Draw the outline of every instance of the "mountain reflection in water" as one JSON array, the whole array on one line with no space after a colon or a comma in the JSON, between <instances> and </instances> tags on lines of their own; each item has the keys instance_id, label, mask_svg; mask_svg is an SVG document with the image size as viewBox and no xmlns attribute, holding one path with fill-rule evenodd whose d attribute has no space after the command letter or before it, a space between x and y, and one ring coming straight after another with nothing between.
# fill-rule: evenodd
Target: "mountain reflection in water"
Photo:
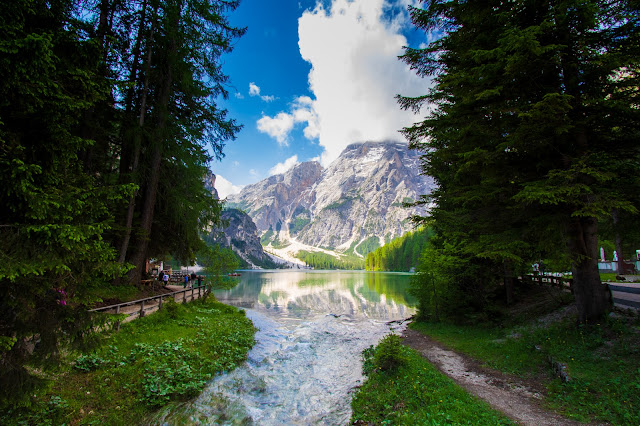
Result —
<instances>
[{"instance_id":1,"label":"mountain reflection in water","mask_svg":"<svg viewBox=\"0 0 640 426\"><path fill-rule=\"evenodd\" d=\"M411 275L405 274L340 271L243 271L237 286L230 291L215 292L219 301L247 309L247 315L259 330L256 336L256 345L250 352L246 363L230 373L215 378L204 392L194 401L178 406L163 414L153 424L256 424L260 425L291 424L348 424L351 412L350 408L351 392L362 381L361 364L361 352L394 329L403 328L402 321L415 313L415 300L406 294Z\"/></svg>"}]
</instances>

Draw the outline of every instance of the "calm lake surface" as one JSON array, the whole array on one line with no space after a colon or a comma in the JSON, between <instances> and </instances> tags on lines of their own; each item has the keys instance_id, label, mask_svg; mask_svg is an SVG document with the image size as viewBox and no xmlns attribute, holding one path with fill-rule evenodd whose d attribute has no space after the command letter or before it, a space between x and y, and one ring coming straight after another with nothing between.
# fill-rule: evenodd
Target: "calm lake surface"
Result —
<instances>
[{"instance_id":1,"label":"calm lake surface","mask_svg":"<svg viewBox=\"0 0 640 426\"><path fill-rule=\"evenodd\" d=\"M249 424L264 425L347 424L351 415L350 402L354 388L362 383L361 352L393 330L398 331L404 327L403 320L414 314L415 301L407 293L411 275L406 274L351 271L278 271L243 271L237 286L229 291L215 292L219 301L245 309L248 316L259 330L256 335L256 344L250 352L246 363L230 373L217 377L195 401L176 407L158 422L168 424Z\"/></svg>"}]
</instances>

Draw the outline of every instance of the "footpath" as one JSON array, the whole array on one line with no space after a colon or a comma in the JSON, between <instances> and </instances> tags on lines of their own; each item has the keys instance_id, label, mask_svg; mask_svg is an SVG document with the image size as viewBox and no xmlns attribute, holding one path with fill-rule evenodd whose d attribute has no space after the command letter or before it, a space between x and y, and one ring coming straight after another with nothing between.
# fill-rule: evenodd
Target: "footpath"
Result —
<instances>
[{"instance_id":1,"label":"footpath","mask_svg":"<svg viewBox=\"0 0 640 426\"><path fill-rule=\"evenodd\" d=\"M567 419L542 407L544 389L538 384L532 382L526 383L516 378L500 372L486 368L477 361L465 355L454 352L427 336L417 331L407 328L403 333L404 344L418 351L444 374L451 378L468 392L478 397L519 424L535 426L540 425L583 425L585 424Z\"/></svg>"},{"instance_id":2,"label":"footpath","mask_svg":"<svg viewBox=\"0 0 640 426\"><path fill-rule=\"evenodd\" d=\"M94 309L91 311L98 311L113 314L124 314L128 316L121 322L128 322L140 317L154 312L160 309L162 303L166 303L171 298L177 303L183 303L192 301L202 297L205 293L205 287L190 287L184 288L183 285L173 285L169 284L164 287L171 292L146 298Z\"/></svg>"}]
</instances>

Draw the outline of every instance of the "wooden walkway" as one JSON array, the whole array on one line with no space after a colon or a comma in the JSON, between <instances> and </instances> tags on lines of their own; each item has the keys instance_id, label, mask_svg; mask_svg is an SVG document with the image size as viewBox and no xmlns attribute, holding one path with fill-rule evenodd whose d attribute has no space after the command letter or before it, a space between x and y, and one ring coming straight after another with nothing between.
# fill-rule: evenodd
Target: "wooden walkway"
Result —
<instances>
[{"instance_id":1,"label":"wooden walkway","mask_svg":"<svg viewBox=\"0 0 640 426\"><path fill-rule=\"evenodd\" d=\"M183 286L175 285L167 285L166 287L174 291L164 294L118 304L92 309L88 312L101 312L111 314L124 314L128 316L122 322L127 322L146 315L161 309L164 303L171 298L177 303L186 303L200 298L206 294L206 286L203 285L199 286L183 288ZM116 327L118 330L121 322L117 322Z\"/></svg>"}]
</instances>

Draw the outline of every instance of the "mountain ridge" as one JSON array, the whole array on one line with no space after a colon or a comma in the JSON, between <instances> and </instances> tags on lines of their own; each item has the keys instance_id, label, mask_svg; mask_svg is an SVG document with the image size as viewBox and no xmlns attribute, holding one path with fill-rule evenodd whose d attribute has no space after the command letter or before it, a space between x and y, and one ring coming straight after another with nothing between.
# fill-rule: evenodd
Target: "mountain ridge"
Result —
<instances>
[{"instance_id":1,"label":"mountain ridge","mask_svg":"<svg viewBox=\"0 0 640 426\"><path fill-rule=\"evenodd\" d=\"M426 214L425 208L405 208L402 204L418 199L420 195L430 193L434 186L433 179L420 175L419 154L408 149L405 143L388 141L358 143L347 146L340 156L325 169L316 161L300 163L284 173L271 176L255 184L246 186L240 193L228 197L228 206L244 210L253 220L262 236L262 245L272 245L280 248L294 242L299 242L309 246L362 256L412 229L409 217L415 214Z\"/></svg>"}]
</instances>

